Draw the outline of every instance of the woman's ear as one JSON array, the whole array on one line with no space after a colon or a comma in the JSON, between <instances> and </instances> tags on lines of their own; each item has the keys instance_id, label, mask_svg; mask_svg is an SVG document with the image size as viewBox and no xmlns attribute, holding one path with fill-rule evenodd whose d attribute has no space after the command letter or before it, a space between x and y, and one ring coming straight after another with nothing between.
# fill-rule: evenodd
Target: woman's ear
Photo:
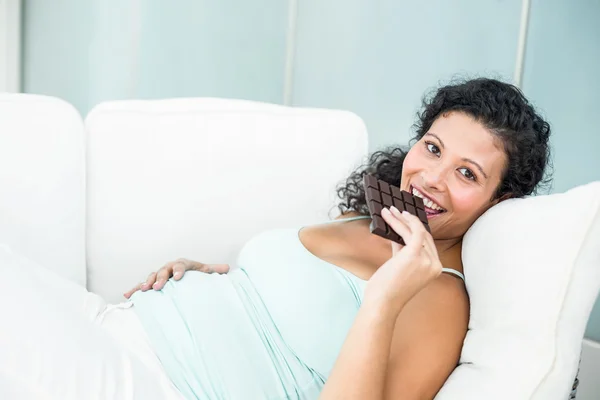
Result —
<instances>
[{"instance_id":1,"label":"woman's ear","mask_svg":"<svg viewBox=\"0 0 600 400\"><path fill-rule=\"evenodd\" d=\"M512 193L507 193L505 194L499 198L498 202L499 202L509 199L513 197Z\"/></svg>"},{"instance_id":2,"label":"woman's ear","mask_svg":"<svg viewBox=\"0 0 600 400\"><path fill-rule=\"evenodd\" d=\"M506 193L500 197L493 200L492 202L492 206L493 206L505 200L512 198L512 193Z\"/></svg>"}]
</instances>

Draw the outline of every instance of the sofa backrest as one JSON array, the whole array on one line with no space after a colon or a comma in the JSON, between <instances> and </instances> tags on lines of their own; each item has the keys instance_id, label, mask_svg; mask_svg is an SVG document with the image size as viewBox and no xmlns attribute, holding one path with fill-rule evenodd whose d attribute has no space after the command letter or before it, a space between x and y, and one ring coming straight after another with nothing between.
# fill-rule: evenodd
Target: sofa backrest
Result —
<instances>
[{"instance_id":1,"label":"sofa backrest","mask_svg":"<svg viewBox=\"0 0 600 400\"><path fill-rule=\"evenodd\" d=\"M238 251L248 239L266 229L316 223L335 216L335 186L365 159L368 149L366 128L360 117L345 111L295 108L240 100L198 98L184 99L112 102L101 104L91 111L85 122L87 137L87 252L88 288L110 301L122 300L122 293L168 261L181 257L209 263L234 263Z\"/></svg>"},{"instance_id":2,"label":"sofa backrest","mask_svg":"<svg viewBox=\"0 0 600 400\"><path fill-rule=\"evenodd\" d=\"M29 258L64 277L82 285L86 285L85 254L85 189L84 130L82 118L73 106L61 100L45 96L25 94L0 94L0 243L7 243L12 250Z\"/></svg>"}]
</instances>

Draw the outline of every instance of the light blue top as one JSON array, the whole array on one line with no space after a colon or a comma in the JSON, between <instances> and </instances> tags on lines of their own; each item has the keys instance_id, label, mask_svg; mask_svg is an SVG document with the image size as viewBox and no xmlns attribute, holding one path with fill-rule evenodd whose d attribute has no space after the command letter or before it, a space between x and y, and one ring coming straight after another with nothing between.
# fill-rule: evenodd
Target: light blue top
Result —
<instances>
[{"instance_id":1,"label":"light blue top","mask_svg":"<svg viewBox=\"0 0 600 400\"><path fill-rule=\"evenodd\" d=\"M135 309L167 374L186 399L316 399L330 372L362 301L366 282L347 271L323 260L310 253L298 239L299 228L270 230L257 235L244 245L232 270L224 275L190 271L179 281L169 280L161 291L136 292L132 297ZM361 216L331 222L368 218ZM462 277L461 273L451 270L455 274Z\"/></svg>"}]
</instances>

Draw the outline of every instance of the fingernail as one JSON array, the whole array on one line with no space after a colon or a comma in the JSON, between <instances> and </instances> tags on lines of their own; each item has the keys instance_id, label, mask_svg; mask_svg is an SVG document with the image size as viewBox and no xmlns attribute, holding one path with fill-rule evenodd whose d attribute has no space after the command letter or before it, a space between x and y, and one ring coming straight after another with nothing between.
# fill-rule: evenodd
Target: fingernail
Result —
<instances>
[{"instance_id":1,"label":"fingernail","mask_svg":"<svg viewBox=\"0 0 600 400\"><path fill-rule=\"evenodd\" d=\"M386 207L385 206L382 210L382 213L390 213L390 210Z\"/></svg>"},{"instance_id":2,"label":"fingernail","mask_svg":"<svg viewBox=\"0 0 600 400\"><path fill-rule=\"evenodd\" d=\"M396 213L400 213L400 212L395 206L391 206L390 209L391 210Z\"/></svg>"},{"instance_id":3,"label":"fingernail","mask_svg":"<svg viewBox=\"0 0 600 400\"><path fill-rule=\"evenodd\" d=\"M156 289L158 287L159 283L157 282L156 281L153 285L153 288Z\"/></svg>"},{"instance_id":4,"label":"fingernail","mask_svg":"<svg viewBox=\"0 0 600 400\"><path fill-rule=\"evenodd\" d=\"M181 273L182 272L178 271L174 273L174 277L178 278L181 274Z\"/></svg>"},{"instance_id":5,"label":"fingernail","mask_svg":"<svg viewBox=\"0 0 600 400\"><path fill-rule=\"evenodd\" d=\"M402 215L407 216L411 214L409 212L405 210L405 211L402 212Z\"/></svg>"}]
</instances>

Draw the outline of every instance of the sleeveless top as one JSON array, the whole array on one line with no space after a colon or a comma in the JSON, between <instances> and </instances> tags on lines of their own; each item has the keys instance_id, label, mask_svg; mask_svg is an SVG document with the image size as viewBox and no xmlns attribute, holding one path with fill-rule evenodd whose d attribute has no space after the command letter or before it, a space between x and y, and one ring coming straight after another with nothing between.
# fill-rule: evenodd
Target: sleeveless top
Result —
<instances>
[{"instance_id":1,"label":"sleeveless top","mask_svg":"<svg viewBox=\"0 0 600 400\"><path fill-rule=\"evenodd\" d=\"M299 228L268 230L254 237L245 244L228 274L208 274L189 270L180 281L169 280L161 291L136 292L131 298L136 312L166 373L186 399L317 399L334 363L361 304L366 282L347 271L323 260L309 252L298 239ZM360 216L326 222L350 221L370 217ZM459 271L444 270L449 273L463 278Z\"/></svg>"}]
</instances>

